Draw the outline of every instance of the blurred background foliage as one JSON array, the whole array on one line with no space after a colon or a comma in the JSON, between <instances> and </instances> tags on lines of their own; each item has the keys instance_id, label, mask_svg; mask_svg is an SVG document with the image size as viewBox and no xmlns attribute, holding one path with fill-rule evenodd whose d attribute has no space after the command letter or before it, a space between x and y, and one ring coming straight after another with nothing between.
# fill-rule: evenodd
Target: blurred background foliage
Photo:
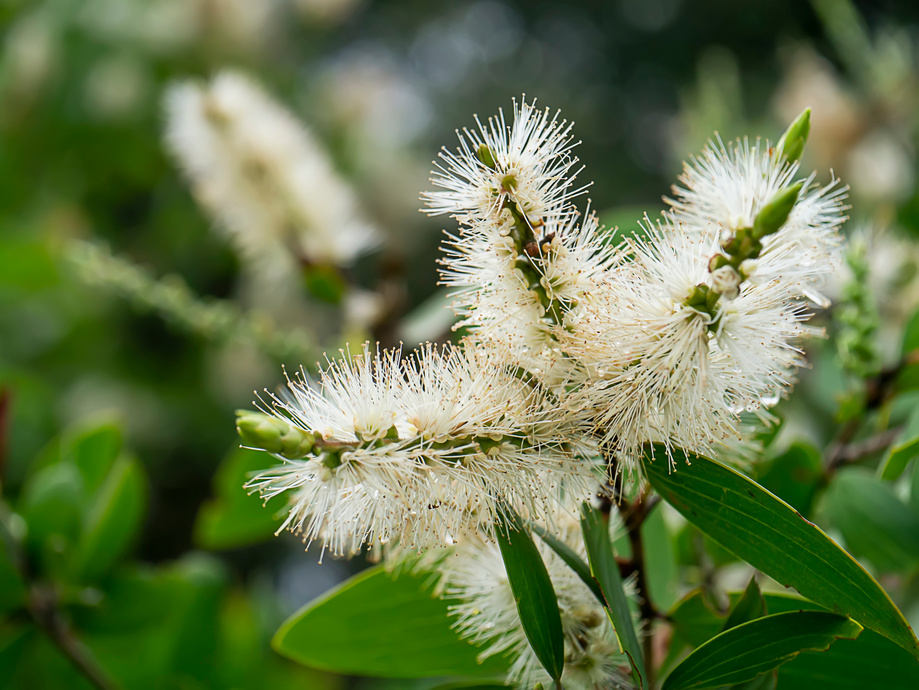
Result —
<instances>
[{"instance_id":1,"label":"blurred background foliage","mask_svg":"<svg viewBox=\"0 0 919 690\"><path fill-rule=\"evenodd\" d=\"M805 105L814 108L804 167L834 170L850 188L850 257L829 291L837 305L819 318L832 337L809 345L811 363L793 400L779 406L782 428L769 442L756 478L845 543L886 585L915 626L919 619L919 473L912 462L919 440L919 319L919 194L917 188L919 6L909 2L617 0L610 2L347 0L1 0L0 7L0 471L4 546L0 564L0 676L15 688L88 687L74 663L128 688L378 687L373 681L335 677L299 667L270 651L268 640L283 618L362 565L320 559L293 537L274 538L278 506L264 507L240 487L265 456L238 449L232 411L250 406L254 389L275 388L287 367L312 366L325 350L370 338L389 345L449 337L450 317L436 283L437 248L445 222L417 212L436 150L455 141L453 131L525 94L574 121L590 197L607 224L634 231L643 212L655 215L684 158L718 131L725 139L749 133L775 137ZM381 235L380 245L339 276L310 272L294 290L257 278L199 205L163 145L163 93L174 79L208 78L229 67L252 76L314 131ZM653 594L660 608L670 607L695 584L742 586L750 572L671 514L647 523ZM377 299L374 319L342 319L338 280Z\"/></svg>"}]
</instances>

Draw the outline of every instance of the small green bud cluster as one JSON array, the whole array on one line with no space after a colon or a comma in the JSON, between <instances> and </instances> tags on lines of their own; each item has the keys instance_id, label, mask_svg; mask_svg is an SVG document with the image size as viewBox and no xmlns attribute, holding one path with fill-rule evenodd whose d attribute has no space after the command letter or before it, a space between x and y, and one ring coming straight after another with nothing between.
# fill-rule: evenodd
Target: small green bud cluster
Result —
<instances>
[{"instance_id":1,"label":"small green bud cluster","mask_svg":"<svg viewBox=\"0 0 919 690\"><path fill-rule=\"evenodd\" d=\"M799 182L777 192L759 211L750 226L737 228L721 242L722 252L711 257L708 268L712 276L712 285L699 284L685 300L683 305L712 316L710 328L715 329L719 318L718 305L721 296L730 301L739 297L742 282L748 278L743 267L745 261L758 259L763 249L762 239L778 232L785 224L800 196L804 183ZM800 157L806 143L810 125L810 110L806 109L786 130L777 147L777 153L783 154L790 164Z\"/></svg>"},{"instance_id":2,"label":"small green bud cluster","mask_svg":"<svg viewBox=\"0 0 919 690\"><path fill-rule=\"evenodd\" d=\"M847 254L846 261L852 272L852 278L844 287L840 306L837 313L840 330L837 339L838 352L843 366L849 372L861 378L865 378L877 374L881 367L880 357L875 344L875 337L879 324L876 307L869 286L869 268L864 245L853 245Z\"/></svg>"},{"instance_id":3,"label":"small green bud cluster","mask_svg":"<svg viewBox=\"0 0 919 690\"><path fill-rule=\"evenodd\" d=\"M300 429L274 416L247 410L237 410L237 430L243 443L251 447L265 450L288 459L296 459L304 457L310 453L316 441L315 435Z\"/></svg>"}]
</instances>

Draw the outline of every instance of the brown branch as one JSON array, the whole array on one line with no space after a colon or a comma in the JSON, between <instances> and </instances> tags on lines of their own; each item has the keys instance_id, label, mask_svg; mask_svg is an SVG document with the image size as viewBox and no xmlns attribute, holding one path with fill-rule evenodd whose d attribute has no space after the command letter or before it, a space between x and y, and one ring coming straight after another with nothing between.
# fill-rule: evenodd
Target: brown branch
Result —
<instances>
[{"instance_id":1,"label":"brown branch","mask_svg":"<svg viewBox=\"0 0 919 690\"><path fill-rule=\"evenodd\" d=\"M56 593L49 587L34 585L30 590L28 610L36 624L49 638L59 650L77 669L81 674L100 690L118 690L119 686L115 683L95 660L89 651L74 634L62 615L58 605Z\"/></svg>"},{"instance_id":2,"label":"brown branch","mask_svg":"<svg viewBox=\"0 0 919 690\"><path fill-rule=\"evenodd\" d=\"M863 407L865 412L873 411L878 408L891 398L894 393L896 382L899 376L906 367L919 363L919 348L908 353L892 366L885 368L865 381L865 395ZM833 442L828 446L825 456L825 465L827 472L831 473L847 462L852 462L850 446L860 446L851 442L857 434L864 419L864 414L847 422L842 428ZM859 458L874 451L870 451L859 456ZM881 450L882 446L875 450Z\"/></svg>"},{"instance_id":3,"label":"brown branch","mask_svg":"<svg viewBox=\"0 0 919 690\"><path fill-rule=\"evenodd\" d=\"M837 470L843 465L852 463L885 449L893 443L903 431L903 425L884 431L861 441L844 444L835 449L827 464L827 470L831 472Z\"/></svg>"}]
</instances>

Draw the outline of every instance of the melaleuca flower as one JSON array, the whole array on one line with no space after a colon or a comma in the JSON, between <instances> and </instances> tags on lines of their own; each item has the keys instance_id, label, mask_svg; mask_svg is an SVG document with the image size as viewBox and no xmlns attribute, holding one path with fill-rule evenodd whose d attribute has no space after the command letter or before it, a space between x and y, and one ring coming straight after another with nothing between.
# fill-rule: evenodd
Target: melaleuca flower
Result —
<instances>
[{"instance_id":1,"label":"melaleuca flower","mask_svg":"<svg viewBox=\"0 0 919 690\"><path fill-rule=\"evenodd\" d=\"M753 228L761 211L778 195L795 184L800 165L786 159L781 148L772 148L768 142L741 140L726 145L718 138L708 146L699 157L686 164L679 180L681 184L673 188L675 198L665 200L671 205L667 214L675 225L687 232L698 232L719 237L723 243L743 229ZM822 307L828 303L818 291L826 277L838 268L838 256L841 239L838 230L844 219L846 188L841 187L835 179L825 186L816 185L813 174L800 181L802 188L794 207L778 231L761 238L762 246L759 256L745 264L744 271L752 280L765 283L777 278Z\"/></svg>"},{"instance_id":2,"label":"melaleuca flower","mask_svg":"<svg viewBox=\"0 0 919 690\"><path fill-rule=\"evenodd\" d=\"M290 261L290 249L300 258L314 263L344 265L375 244L376 231L361 217L353 191L335 172L327 155L308 130L250 80L236 73L222 73L206 86L186 81L172 86L166 99L167 145L191 181L195 195L248 256L268 270Z\"/></svg>"},{"instance_id":3,"label":"melaleuca flower","mask_svg":"<svg viewBox=\"0 0 919 690\"><path fill-rule=\"evenodd\" d=\"M736 285L730 299L718 292L717 281L710 270L710 259L720 251L719 237L667 224L653 226L646 221L647 238L626 243L632 258L608 273L609 279L582 315L578 330L569 336L569 350L589 371L590 381L573 393L569 404L594 407L595 423L608 449L614 452L629 471L635 470L644 447L652 441L702 454L718 454L719 449L740 442L740 417L744 412L765 413L794 381L794 371L802 362L798 341L812 331L802 323L809 317L805 303L796 297L795 285L776 279L765 283Z\"/></svg>"},{"instance_id":4,"label":"melaleuca flower","mask_svg":"<svg viewBox=\"0 0 919 690\"><path fill-rule=\"evenodd\" d=\"M476 118L477 128L459 133L460 147L454 152L443 149L431 182L445 191L423 193L422 197L427 203L431 214L452 214L464 224L473 225L484 223L499 229L503 235L510 234L515 223L522 222L534 230L544 223L560 222L572 213L570 199L584 190L571 190L576 171L571 172L578 160L569 154L575 143L570 134L571 125L548 110L540 111L524 100L519 105L514 101L514 120L512 126L507 126L503 111L484 124Z\"/></svg>"},{"instance_id":5,"label":"melaleuca flower","mask_svg":"<svg viewBox=\"0 0 919 690\"><path fill-rule=\"evenodd\" d=\"M601 238L596 215L588 211L584 219L573 216L560 225L552 223L542 226L545 233L530 251L519 252L510 238L501 236L485 223L469 228L459 237L452 237L445 249L447 256L442 262L442 283L457 288L453 307L464 317L459 325L472 329L480 338L509 344L528 365L539 367L539 357L558 346L558 338L576 322L578 310L588 299L616 254L615 248Z\"/></svg>"},{"instance_id":6,"label":"melaleuca flower","mask_svg":"<svg viewBox=\"0 0 919 690\"><path fill-rule=\"evenodd\" d=\"M513 661L506 682L524 688L533 688L538 682L549 688L553 683L529 645L523 630L500 550L497 545L473 537L460 543L453 554L444 558L438 566L442 576L443 597L453 602L449 611L456 619L455 625L461 636L485 647L479 658L486 658L498 654L509 654ZM633 687L628 676L628 660L620 651L616 636L602 605L577 574L540 540L536 542L557 595L564 635L564 658L563 687L573 690L595 690ZM569 513L559 510L554 518L559 538L586 560L586 552L578 521ZM614 531L619 522L615 513L610 521ZM631 596L632 588L629 582L627 592Z\"/></svg>"},{"instance_id":7,"label":"melaleuca flower","mask_svg":"<svg viewBox=\"0 0 919 690\"><path fill-rule=\"evenodd\" d=\"M289 382L289 394L274 401L274 413L315 438L309 453L262 474L250 484L266 498L288 492L290 511L283 526L304 535L306 541L319 540L336 554L351 554L367 543L398 541L402 547L420 549L452 543L465 533L492 534L495 511L505 503L527 517L544 518L562 495L588 496L592 467L577 456L590 452L577 443L577 422L541 389L522 380L515 364L499 348L479 349L469 342L463 349L427 347L404 361L397 352L372 353L367 349L356 357L347 356L330 364L316 384L305 377Z\"/></svg>"}]
</instances>

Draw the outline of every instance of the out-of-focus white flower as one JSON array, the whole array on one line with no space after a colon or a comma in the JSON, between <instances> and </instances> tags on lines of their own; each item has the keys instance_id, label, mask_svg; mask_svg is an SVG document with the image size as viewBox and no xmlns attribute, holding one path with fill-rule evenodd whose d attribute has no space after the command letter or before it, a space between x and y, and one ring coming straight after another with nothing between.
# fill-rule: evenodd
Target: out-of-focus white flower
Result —
<instances>
[{"instance_id":1,"label":"out-of-focus white flower","mask_svg":"<svg viewBox=\"0 0 919 690\"><path fill-rule=\"evenodd\" d=\"M752 227L759 212L778 194L792 185L798 172L798 164L789 162L767 142L742 140L725 145L719 138L683 168L679 186L673 188L675 199L666 199L671 207L666 215L686 232L699 232L724 239L741 229ZM752 272L751 278L760 282L779 280L823 307L827 302L818 291L827 275L838 269L841 240L838 230L845 218L845 190L835 180L823 187L816 185L812 174L804 180L804 188L780 232L762 238L763 249L755 263L748 265Z\"/></svg>"},{"instance_id":2,"label":"out-of-focus white flower","mask_svg":"<svg viewBox=\"0 0 919 690\"><path fill-rule=\"evenodd\" d=\"M166 143L191 180L196 195L250 258L269 268L290 261L290 250L309 262L345 265L374 244L377 232L361 217L353 191L335 172L325 152L306 129L251 81L237 73L223 73L206 86L186 82L171 87L166 100L168 125Z\"/></svg>"},{"instance_id":3,"label":"out-of-focus white flower","mask_svg":"<svg viewBox=\"0 0 919 690\"><path fill-rule=\"evenodd\" d=\"M530 688L541 682L547 688L553 683L526 640L500 550L497 545L473 537L462 542L438 565L443 577L444 598L455 601L451 607L451 614L456 617L455 626L462 636L485 646L480 658L507 653L513 658L507 681L516 686ZM624 669L629 664L627 658L621 654L615 633L600 602L575 572L558 557L556 553L537 538L536 543L547 569L557 596L565 639L565 665L562 680L564 687L573 690L596 690L611 688L632 688ZM554 519L560 539L586 560L586 552L578 521L571 513L559 510ZM617 530L618 516L614 514L609 523ZM632 592L630 583L627 592Z\"/></svg>"},{"instance_id":4,"label":"out-of-focus white flower","mask_svg":"<svg viewBox=\"0 0 919 690\"><path fill-rule=\"evenodd\" d=\"M274 413L313 434L316 440L310 455L268 471L252 482L266 498L290 491L290 512L284 525L310 541L318 539L336 554L353 554L365 543L398 541L402 547L418 549L452 544L466 533L490 534L497 505L508 504L525 516L545 520L562 495L584 499L590 494L591 465L575 456L584 451L572 429L576 423L541 390L518 379L516 364L499 349L482 350L467 342L465 348L440 350L431 345L406 361L394 352L348 356L330 364L317 384L304 379L289 382L290 394L274 401Z\"/></svg>"},{"instance_id":5,"label":"out-of-focus white flower","mask_svg":"<svg viewBox=\"0 0 919 690\"><path fill-rule=\"evenodd\" d=\"M502 110L484 124L476 118L477 128L459 133L460 147L454 152L443 149L430 182L445 191L427 192L422 195L432 215L452 214L465 224L487 223L500 228L501 234L510 234L514 221L512 213L517 213L534 229L542 224L563 222L573 212L570 199L584 190L571 188L577 171L573 169L578 160L569 153L576 144L570 134L571 124L546 110L539 111L524 99L519 105L514 101L514 122L508 127Z\"/></svg>"}]
</instances>

